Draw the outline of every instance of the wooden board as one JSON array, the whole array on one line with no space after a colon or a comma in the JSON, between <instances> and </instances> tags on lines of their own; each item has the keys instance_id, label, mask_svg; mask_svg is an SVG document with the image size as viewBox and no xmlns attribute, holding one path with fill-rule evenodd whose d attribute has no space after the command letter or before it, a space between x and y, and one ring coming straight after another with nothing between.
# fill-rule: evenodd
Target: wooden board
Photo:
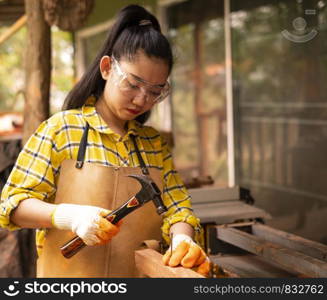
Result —
<instances>
[{"instance_id":1,"label":"wooden board","mask_svg":"<svg viewBox=\"0 0 327 300\"><path fill-rule=\"evenodd\" d=\"M327 277L327 263L299 252L271 242L267 242L263 239L239 230L232 228L217 227L217 238L250 252L259 256L260 256L268 262L270 261L276 263L282 268L288 271L295 272L311 277Z\"/></svg>"},{"instance_id":2,"label":"wooden board","mask_svg":"<svg viewBox=\"0 0 327 300\"><path fill-rule=\"evenodd\" d=\"M140 274L147 277L158 278L205 278L205 277L190 269L182 267L171 267L165 266L162 262L162 255L156 251L151 249L144 249L135 251L135 260L136 266Z\"/></svg>"}]
</instances>

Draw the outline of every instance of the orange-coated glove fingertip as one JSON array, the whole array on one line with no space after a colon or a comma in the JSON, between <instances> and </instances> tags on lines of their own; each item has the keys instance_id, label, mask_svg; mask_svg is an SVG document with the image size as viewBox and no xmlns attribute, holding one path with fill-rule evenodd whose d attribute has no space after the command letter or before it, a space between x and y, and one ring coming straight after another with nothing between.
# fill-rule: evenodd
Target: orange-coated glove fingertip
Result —
<instances>
[{"instance_id":1,"label":"orange-coated glove fingertip","mask_svg":"<svg viewBox=\"0 0 327 300\"><path fill-rule=\"evenodd\" d=\"M102 209L99 214L101 217L106 217L111 211L112 210Z\"/></svg>"},{"instance_id":2,"label":"orange-coated glove fingertip","mask_svg":"<svg viewBox=\"0 0 327 300\"><path fill-rule=\"evenodd\" d=\"M107 240L100 239L100 242L95 246L99 246L107 244L110 240L111 239Z\"/></svg>"},{"instance_id":3,"label":"orange-coated glove fingertip","mask_svg":"<svg viewBox=\"0 0 327 300\"><path fill-rule=\"evenodd\" d=\"M194 265L197 266L201 265L205 260L206 260L207 256L203 250L201 248L201 253L198 258Z\"/></svg>"},{"instance_id":4,"label":"orange-coated glove fingertip","mask_svg":"<svg viewBox=\"0 0 327 300\"><path fill-rule=\"evenodd\" d=\"M198 245L194 244L192 245L191 245L188 251L184 257L181 262L181 265L186 268L192 268L201 256L201 249Z\"/></svg>"},{"instance_id":5,"label":"orange-coated glove fingertip","mask_svg":"<svg viewBox=\"0 0 327 300\"><path fill-rule=\"evenodd\" d=\"M180 264L183 258L188 251L190 247L190 244L184 241L182 241L176 248L173 252L169 261L169 266L174 267Z\"/></svg>"},{"instance_id":6,"label":"orange-coated glove fingertip","mask_svg":"<svg viewBox=\"0 0 327 300\"><path fill-rule=\"evenodd\" d=\"M210 269L210 262L207 258L197 269L197 273L198 273L206 277L209 275Z\"/></svg>"},{"instance_id":7,"label":"orange-coated glove fingertip","mask_svg":"<svg viewBox=\"0 0 327 300\"><path fill-rule=\"evenodd\" d=\"M108 234L112 237L113 237L119 233L120 229L119 227L112 224L111 223L111 227L108 231Z\"/></svg>"},{"instance_id":8,"label":"orange-coated glove fingertip","mask_svg":"<svg viewBox=\"0 0 327 300\"><path fill-rule=\"evenodd\" d=\"M169 262L171 255L171 251L169 248L164 255L163 254L162 261L164 265L168 265L169 263Z\"/></svg>"},{"instance_id":9,"label":"orange-coated glove fingertip","mask_svg":"<svg viewBox=\"0 0 327 300\"><path fill-rule=\"evenodd\" d=\"M109 221L108 220L104 218L100 218L98 222L99 227L101 230L108 231L115 231L113 232L119 231L119 227L118 224L114 224Z\"/></svg>"},{"instance_id":10,"label":"orange-coated glove fingertip","mask_svg":"<svg viewBox=\"0 0 327 300\"><path fill-rule=\"evenodd\" d=\"M106 233L107 232L102 231L98 231L96 234L96 235L100 242L95 245L103 245L107 243L111 240L111 236Z\"/></svg>"}]
</instances>

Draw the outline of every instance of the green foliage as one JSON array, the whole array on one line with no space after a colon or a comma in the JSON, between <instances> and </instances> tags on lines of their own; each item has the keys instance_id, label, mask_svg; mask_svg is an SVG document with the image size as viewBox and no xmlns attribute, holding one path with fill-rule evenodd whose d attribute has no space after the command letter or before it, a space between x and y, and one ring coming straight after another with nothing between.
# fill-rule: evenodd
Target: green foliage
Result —
<instances>
[{"instance_id":1,"label":"green foliage","mask_svg":"<svg viewBox=\"0 0 327 300\"><path fill-rule=\"evenodd\" d=\"M52 113L60 110L62 106L65 97L70 90L73 86L74 79L73 64L73 46L72 35L68 32L61 31L56 27L52 27L52 69L50 107Z\"/></svg>"},{"instance_id":2,"label":"green foliage","mask_svg":"<svg viewBox=\"0 0 327 300\"><path fill-rule=\"evenodd\" d=\"M25 55L27 32L26 27L24 27L0 45L0 111L22 111L24 106L24 101L23 94L25 78ZM70 33L61 31L54 27L52 29L52 68L51 81L50 100L51 114L59 110L68 91L72 88L74 76L73 71L73 51L72 38ZM0 34L6 31L9 27L0 27Z\"/></svg>"},{"instance_id":3,"label":"green foliage","mask_svg":"<svg viewBox=\"0 0 327 300\"><path fill-rule=\"evenodd\" d=\"M6 111L14 109L15 102L17 93L23 89L24 83L24 49L26 45L25 38L26 34L26 30L24 27L9 39L0 45L0 111ZM0 27L0 34L3 34L9 27Z\"/></svg>"}]
</instances>

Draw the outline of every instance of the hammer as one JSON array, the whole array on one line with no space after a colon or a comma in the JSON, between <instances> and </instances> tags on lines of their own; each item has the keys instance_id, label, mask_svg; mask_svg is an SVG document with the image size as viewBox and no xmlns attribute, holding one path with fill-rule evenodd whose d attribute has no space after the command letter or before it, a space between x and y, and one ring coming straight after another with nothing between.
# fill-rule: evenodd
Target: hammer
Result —
<instances>
[{"instance_id":1,"label":"hammer","mask_svg":"<svg viewBox=\"0 0 327 300\"><path fill-rule=\"evenodd\" d=\"M157 186L150 177L143 175L129 175L127 176L138 180L142 187L140 191L134 196L121 206L108 214L105 218L111 223L116 224L120 220L133 211L144 205L146 203L152 200L154 204L159 215L160 215L168 210L164 205L161 198L161 192ZM64 257L69 258L76 254L79 251L86 246L86 245L80 237L76 236L61 247L61 252Z\"/></svg>"}]
</instances>

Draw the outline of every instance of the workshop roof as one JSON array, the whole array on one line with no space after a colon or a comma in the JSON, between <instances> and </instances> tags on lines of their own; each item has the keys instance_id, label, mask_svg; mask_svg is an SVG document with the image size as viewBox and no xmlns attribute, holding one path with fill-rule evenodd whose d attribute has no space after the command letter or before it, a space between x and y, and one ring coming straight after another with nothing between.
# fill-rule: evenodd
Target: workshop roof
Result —
<instances>
[{"instance_id":1,"label":"workshop roof","mask_svg":"<svg viewBox=\"0 0 327 300\"><path fill-rule=\"evenodd\" d=\"M0 0L0 26L6 25L10 25L14 23L16 21L25 13L25 9L24 0Z\"/></svg>"}]
</instances>

